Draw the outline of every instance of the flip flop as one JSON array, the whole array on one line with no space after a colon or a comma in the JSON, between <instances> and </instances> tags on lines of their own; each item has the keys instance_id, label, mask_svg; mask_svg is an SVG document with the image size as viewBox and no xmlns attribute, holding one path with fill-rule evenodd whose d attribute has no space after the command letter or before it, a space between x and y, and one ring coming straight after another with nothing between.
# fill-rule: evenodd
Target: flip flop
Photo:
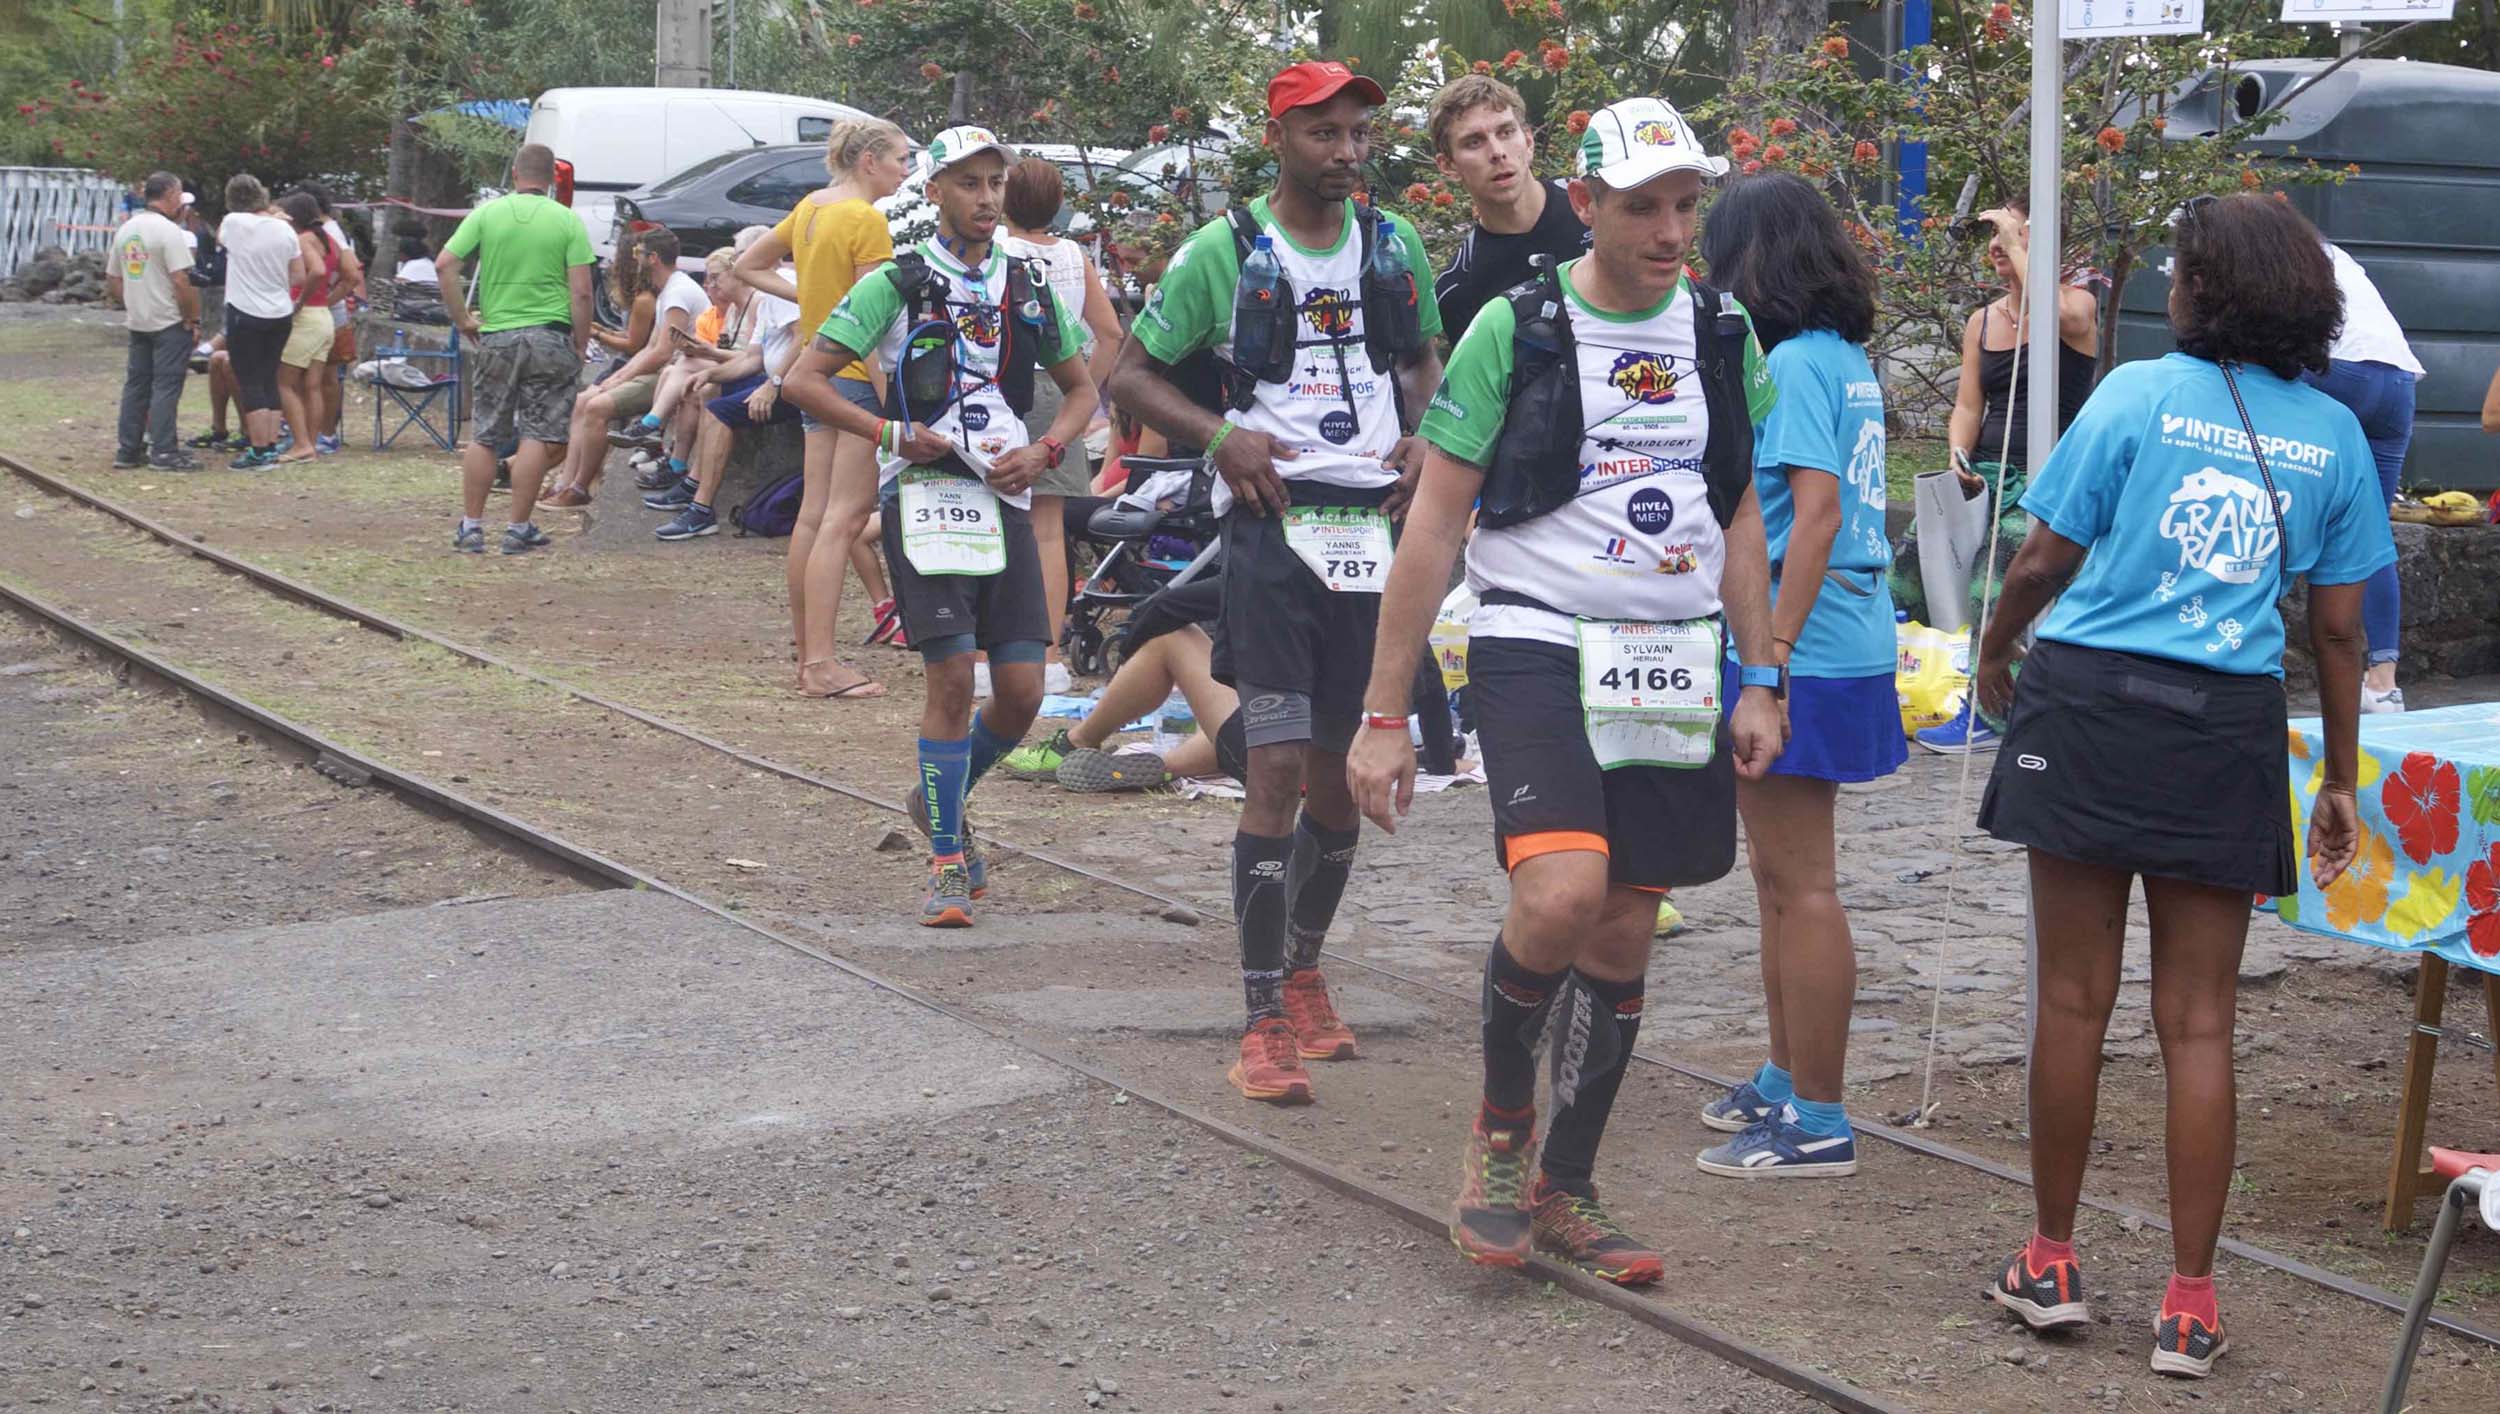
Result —
<instances>
[{"instance_id":1,"label":"flip flop","mask_svg":"<svg viewBox=\"0 0 2500 1414\"><path fill-rule=\"evenodd\" d=\"M800 685L794 688L796 695L819 700L868 700L887 695L884 685L864 675L858 680L841 688L825 692L810 691L803 686L805 668L820 663L839 662L831 658L802 664L800 670Z\"/></svg>"}]
</instances>

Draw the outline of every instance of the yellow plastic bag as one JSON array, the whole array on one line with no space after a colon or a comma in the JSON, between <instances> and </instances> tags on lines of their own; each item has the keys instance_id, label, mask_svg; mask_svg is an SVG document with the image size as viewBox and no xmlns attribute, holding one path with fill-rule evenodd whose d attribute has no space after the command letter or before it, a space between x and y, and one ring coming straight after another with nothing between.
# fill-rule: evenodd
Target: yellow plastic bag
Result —
<instances>
[{"instance_id":1,"label":"yellow plastic bag","mask_svg":"<svg viewBox=\"0 0 2500 1414\"><path fill-rule=\"evenodd\" d=\"M1437 613L1427 639L1447 692L1455 692L1465 687L1468 681L1467 662L1470 617L1478 605L1477 596L1463 584L1450 591Z\"/></svg>"},{"instance_id":2,"label":"yellow plastic bag","mask_svg":"<svg viewBox=\"0 0 2500 1414\"><path fill-rule=\"evenodd\" d=\"M1949 633L1912 621L1896 624L1897 649L1896 686L1903 728L1907 735L1952 721L1962 710L1970 679L1970 631L1966 628Z\"/></svg>"}]
</instances>

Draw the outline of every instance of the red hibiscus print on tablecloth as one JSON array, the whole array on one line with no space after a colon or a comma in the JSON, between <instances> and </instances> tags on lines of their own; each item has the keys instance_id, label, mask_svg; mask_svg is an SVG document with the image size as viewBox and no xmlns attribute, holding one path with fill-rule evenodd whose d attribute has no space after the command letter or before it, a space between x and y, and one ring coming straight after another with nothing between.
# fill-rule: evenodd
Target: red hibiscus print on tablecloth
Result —
<instances>
[{"instance_id":1,"label":"red hibiscus print on tablecloth","mask_svg":"<svg viewBox=\"0 0 2500 1414\"><path fill-rule=\"evenodd\" d=\"M2404 851L2417 865L2456 848L2462 791L2456 767L2423 751L2408 754L2383 788L2382 805L2390 822L2396 826Z\"/></svg>"},{"instance_id":2,"label":"red hibiscus print on tablecloth","mask_svg":"<svg viewBox=\"0 0 2500 1414\"><path fill-rule=\"evenodd\" d=\"M2465 892L2469 913L2467 928L2468 945L2477 956L2500 957L2500 845L2494 845L2484 859L2476 860L2466 871Z\"/></svg>"}]
</instances>

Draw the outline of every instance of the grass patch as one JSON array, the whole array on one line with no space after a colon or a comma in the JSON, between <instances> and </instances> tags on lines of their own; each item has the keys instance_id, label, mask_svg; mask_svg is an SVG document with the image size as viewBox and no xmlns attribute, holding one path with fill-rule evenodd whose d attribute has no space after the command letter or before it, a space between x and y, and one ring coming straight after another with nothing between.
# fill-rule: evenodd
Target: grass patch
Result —
<instances>
[{"instance_id":1,"label":"grass patch","mask_svg":"<svg viewBox=\"0 0 2500 1414\"><path fill-rule=\"evenodd\" d=\"M1945 469L1948 464L1947 445L1941 438L1903 438L1889 441L1887 447L1886 489L1888 499L1905 502L1911 499L1915 476Z\"/></svg>"}]
</instances>

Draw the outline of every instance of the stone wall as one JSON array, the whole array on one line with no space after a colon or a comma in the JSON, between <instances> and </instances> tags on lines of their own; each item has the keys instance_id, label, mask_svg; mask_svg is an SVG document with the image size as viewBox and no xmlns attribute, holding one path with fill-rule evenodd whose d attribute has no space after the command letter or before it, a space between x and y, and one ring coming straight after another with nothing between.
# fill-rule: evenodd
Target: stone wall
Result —
<instances>
[{"instance_id":1,"label":"stone wall","mask_svg":"<svg viewBox=\"0 0 2500 1414\"><path fill-rule=\"evenodd\" d=\"M2500 674L2500 526L2440 527L2400 523L2393 526L2403 602L2400 682ZM2286 676L2295 690L2315 685L2314 669L2307 647L2305 591L2296 591L2284 602L2287 635Z\"/></svg>"},{"instance_id":2,"label":"stone wall","mask_svg":"<svg viewBox=\"0 0 2500 1414\"><path fill-rule=\"evenodd\" d=\"M5 281L0 281L0 301L37 301L49 304L102 302L106 297L105 254L101 249L73 254L55 245L38 250Z\"/></svg>"}]
</instances>

